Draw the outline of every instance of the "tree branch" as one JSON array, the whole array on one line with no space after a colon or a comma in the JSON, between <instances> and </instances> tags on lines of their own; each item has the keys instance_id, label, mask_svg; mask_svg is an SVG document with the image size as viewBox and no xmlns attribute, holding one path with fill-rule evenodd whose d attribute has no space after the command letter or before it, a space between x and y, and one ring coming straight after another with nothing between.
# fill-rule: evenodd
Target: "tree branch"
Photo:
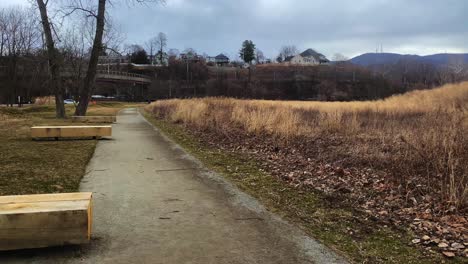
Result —
<instances>
[{"instance_id":1,"label":"tree branch","mask_svg":"<svg viewBox=\"0 0 468 264\"><path fill-rule=\"evenodd\" d=\"M71 11L66 13L64 12L63 11L64 15L63 17L66 17L71 15L76 11L80 11L84 12L88 14L86 17L92 17L97 18L97 16L93 11L86 9L82 7L73 7Z\"/></svg>"}]
</instances>

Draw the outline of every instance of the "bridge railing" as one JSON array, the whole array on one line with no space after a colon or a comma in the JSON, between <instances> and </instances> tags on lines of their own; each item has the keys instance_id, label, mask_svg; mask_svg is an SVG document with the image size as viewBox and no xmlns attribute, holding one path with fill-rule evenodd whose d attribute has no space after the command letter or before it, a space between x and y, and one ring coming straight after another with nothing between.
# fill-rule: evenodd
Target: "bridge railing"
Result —
<instances>
[{"instance_id":1,"label":"bridge railing","mask_svg":"<svg viewBox=\"0 0 468 264\"><path fill-rule=\"evenodd\" d=\"M134 77L139 78L150 79L150 77L146 75L131 73L126 72L114 71L98 70L97 73L98 74L114 75L117 76Z\"/></svg>"}]
</instances>

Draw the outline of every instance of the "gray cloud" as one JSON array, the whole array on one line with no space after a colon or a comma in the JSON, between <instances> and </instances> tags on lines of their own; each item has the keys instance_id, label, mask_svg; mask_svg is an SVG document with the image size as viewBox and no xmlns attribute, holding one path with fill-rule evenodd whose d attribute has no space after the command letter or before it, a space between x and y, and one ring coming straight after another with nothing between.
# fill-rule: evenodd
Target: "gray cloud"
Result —
<instances>
[{"instance_id":1,"label":"gray cloud","mask_svg":"<svg viewBox=\"0 0 468 264\"><path fill-rule=\"evenodd\" d=\"M126 35L128 43L142 43L162 30L168 35L169 47L177 48L181 50L190 47L198 51L214 55L227 51L231 57L235 57L243 39L251 39L268 56L272 57L276 55L280 47L285 44L294 44L301 49L313 48L329 56L339 51L349 57L362 53L375 51L376 47L382 43L384 51L392 52L422 54L449 52L468 52L468 24L465 16L468 11L468 1L461 0L289 0L167 0L167 4L163 6L152 3L141 5L129 5L123 1L116 1L110 12L115 22L119 24ZM2 0L1 6L9 2L22 2L26 0Z\"/></svg>"}]
</instances>

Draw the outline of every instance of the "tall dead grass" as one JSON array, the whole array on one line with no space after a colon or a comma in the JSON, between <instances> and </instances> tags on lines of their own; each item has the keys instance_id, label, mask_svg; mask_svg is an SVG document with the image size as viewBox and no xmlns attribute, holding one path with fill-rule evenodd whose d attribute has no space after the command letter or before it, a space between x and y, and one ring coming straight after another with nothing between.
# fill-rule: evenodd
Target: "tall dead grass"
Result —
<instances>
[{"instance_id":1,"label":"tall dead grass","mask_svg":"<svg viewBox=\"0 0 468 264\"><path fill-rule=\"evenodd\" d=\"M437 89L412 92L377 101L355 102L313 102L242 100L225 98L177 99L154 102L145 108L158 117L174 122L222 133L233 131L241 131L261 137L268 136L280 141L291 141L306 137L315 137L326 138L331 135L347 139L348 144L358 149L357 153L368 153L370 148L374 151L373 155L380 157L380 161L391 165L394 176L406 184L406 176L419 175L419 179L435 187L434 191L440 193L449 207L458 208L466 207L468 196L468 113L468 83L461 83L441 87Z\"/></svg>"},{"instance_id":2,"label":"tall dead grass","mask_svg":"<svg viewBox=\"0 0 468 264\"><path fill-rule=\"evenodd\" d=\"M36 105L54 105L55 103L55 97L53 96L42 96L44 97L39 97L35 98L34 103Z\"/></svg>"}]
</instances>

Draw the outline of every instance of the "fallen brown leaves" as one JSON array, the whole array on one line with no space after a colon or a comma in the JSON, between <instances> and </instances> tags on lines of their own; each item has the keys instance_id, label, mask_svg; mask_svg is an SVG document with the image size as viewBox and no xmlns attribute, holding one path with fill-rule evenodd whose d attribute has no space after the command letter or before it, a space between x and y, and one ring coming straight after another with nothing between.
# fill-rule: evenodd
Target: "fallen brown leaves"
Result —
<instances>
[{"instance_id":1,"label":"fallen brown leaves","mask_svg":"<svg viewBox=\"0 0 468 264\"><path fill-rule=\"evenodd\" d=\"M381 224L412 231L415 235L414 239L408 243L420 246L430 251L437 250L447 257L461 256L468 257L468 221L467 212L458 210L443 203L439 193L433 191L433 188L418 175L410 177L406 176L405 181L395 180L391 167L387 167L385 163L373 164L365 158L356 158L355 147L355 142L347 142L339 137L298 138L293 141L281 141L269 136L261 137L231 130L229 136L208 130L201 130L194 127L186 127L205 143L218 148L247 155L259 161L263 169L288 184L304 191L317 191L331 197L336 206L351 206L366 213L369 219Z\"/></svg>"}]
</instances>

